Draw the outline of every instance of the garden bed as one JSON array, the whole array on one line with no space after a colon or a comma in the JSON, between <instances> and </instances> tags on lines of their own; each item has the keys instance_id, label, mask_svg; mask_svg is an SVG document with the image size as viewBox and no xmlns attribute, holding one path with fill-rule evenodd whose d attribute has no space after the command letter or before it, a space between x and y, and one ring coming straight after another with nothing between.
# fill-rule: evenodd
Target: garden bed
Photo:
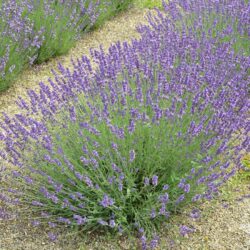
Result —
<instances>
[{"instance_id":1,"label":"garden bed","mask_svg":"<svg viewBox=\"0 0 250 250\"><path fill-rule=\"evenodd\" d=\"M248 249L250 243L248 239L250 229L249 190L250 186L236 177L224 187L220 190L219 195L214 201L206 202L197 205L201 217L194 219L189 216L191 210L194 209L192 205L184 209L181 214L174 215L168 222L162 224L160 249L166 249L169 247L173 249ZM89 48L98 48L101 43L106 51L111 44L117 41L130 40L139 36L135 29L138 24L144 22L145 10L132 9L109 21L100 30L92 32L79 41L67 56L63 56L25 71L13 86L5 93L0 95L0 110L9 114L15 114L18 110L14 104L17 97L21 95L25 99L25 94L26 90L31 88L37 90L39 81L46 82L48 77L54 78L49 69L56 68L59 61L64 66L72 69L71 60L77 58L82 54L89 55ZM0 248L8 250L21 249L72 249L72 245L77 249L136 249L140 246L135 238L129 239L125 237L114 237L110 234L86 234L83 238L83 235L72 234L68 229L63 230L63 227L58 228L58 241L52 243L47 240L47 236L43 228L33 228L27 221L20 219L9 221L11 222L0 221L1 228L0 234L4 236L0 239ZM184 224L194 229L193 233L185 237L179 236L179 227ZM156 175L156 184L151 183L156 186L158 180Z\"/></svg>"}]
</instances>

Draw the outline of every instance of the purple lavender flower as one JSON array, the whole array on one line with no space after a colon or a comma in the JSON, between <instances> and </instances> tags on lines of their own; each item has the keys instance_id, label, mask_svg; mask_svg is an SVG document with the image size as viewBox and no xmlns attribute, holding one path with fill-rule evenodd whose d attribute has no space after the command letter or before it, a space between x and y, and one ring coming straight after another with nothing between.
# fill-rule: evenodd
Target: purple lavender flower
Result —
<instances>
[{"instance_id":1,"label":"purple lavender flower","mask_svg":"<svg viewBox=\"0 0 250 250\"><path fill-rule=\"evenodd\" d=\"M90 160L86 159L86 158L82 156L81 155L80 160L84 165L88 166L90 164Z\"/></svg>"},{"instance_id":2,"label":"purple lavender flower","mask_svg":"<svg viewBox=\"0 0 250 250\"><path fill-rule=\"evenodd\" d=\"M134 150L130 150L129 154L130 156L130 157L129 161L132 162L135 160L135 151Z\"/></svg>"},{"instance_id":3,"label":"purple lavender flower","mask_svg":"<svg viewBox=\"0 0 250 250\"><path fill-rule=\"evenodd\" d=\"M32 183L33 185L33 181L31 177L27 176L25 176L24 179L26 182L26 183L31 185Z\"/></svg>"},{"instance_id":4,"label":"purple lavender flower","mask_svg":"<svg viewBox=\"0 0 250 250\"><path fill-rule=\"evenodd\" d=\"M117 150L118 150L118 147L116 143L112 142L111 145L112 149Z\"/></svg>"},{"instance_id":5,"label":"purple lavender flower","mask_svg":"<svg viewBox=\"0 0 250 250\"><path fill-rule=\"evenodd\" d=\"M115 220L111 220L109 221L109 225L112 229L113 228L116 226Z\"/></svg>"},{"instance_id":6,"label":"purple lavender flower","mask_svg":"<svg viewBox=\"0 0 250 250\"><path fill-rule=\"evenodd\" d=\"M107 222L101 219L99 219L98 222L99 224L105 226L109 225Z\"/></svg>"},{"instance_id":7,"label":"purple lavender flower","mask_svg":"<svg viewBox=\"0 0 250 250\"><path fill-rule=\"evenodd\" d=\"M158 182L158 176L154 175L152 178L152 184L153 186L157 186Z\"/></svg>"},{"instance_id":8,"label":"purple lavender flower","mask_svg":"<svg viewBox=\"0 0 250 250\"><path fill-rule=\"evenodd\" d=\"M183 194L179 196L176 201L176 204L178 204L184 200L185 199L185 195Z\"/></svg>"},{"instance_id":9,"label":"purple lavender flower","mask_svg":"<svg viewBox=\"0 0 250 250\"><path fill-rule=\"evenodd\" d=\"M77 172L75 174L78 180L79 179L81 181L82 181L84 177L81 173Z\"/></svg>"},{"instance_id":10,"label":"purple lavender flower","mask_svg":"<svg viewBox=\"0 0 250 250\"><path fill-rule=\"evenodd\" d=\"M198 209L193 209L190 214L190 217L194 219L196 219L200 218L200 210Z\"/></svg>"},{"instance_id":11,"label":"purple lavender flower","mask_svg":"<svg viewBox=\"0 0 250 250\"><path fill-rule=\"evenodd\" d=\"M92 153L94 156L98 158L99 156L98 152L95 150L93 150Z\"/></svg>"},{"instance_id":12,"label":"purple lavender flower","mask_svg":"<svg viewBox=\"0 0 250 250\"><path fill-rule=\"evenodd\" d=\"M159 238L160 240L159 236L156 235L151 241L150 244L150 248L152 249L156 249L159 244Z\"/></svg>"},{"instance_id":13,"label":"purple lavender flower","mask_svg":"<svg viewBox=\"0 0 250 250\"><path fill-rule=\"evenodd\" d=\"M160 195L159 198L160 202L163 203L167 203L169 199L169 197L168 193L163 194L165 195Z\"/></svg>"},{"instance_id":14,"label":"purple lavender flower","mask_svg":"<svg viewBox=\"0 0 250 250\"><path fill-rule=\"evenodd\" d=\"M36 227L40 225L40 221L36 220L34 220L33 222L32 220L32 224L35 228Z\"/></svg>"},{"instance_id":15,"label":"purple lavender flower","mask_svg":"<svg viewBox=\"0 0 250 250\"><path fill-rule=\"evenodd\" d=\"M12 173L15 178L16 176L16 178L21 176L21 173L15 170L13 170Z\"/></svg>"},{"instance_id":16,"label":"purple lavender flower","mask_svg":"<svg viewBox=\"0 0 250 250\"><path fill-rule=\"evenodd\" d=\"M59 222L70 225L71 224L71 220L67 218L62 217L58 217L57 221L58 219L58 223Z\"/></svg>"},{"instance_id":17,"label":"purple lavender flower","mask_svg":"<svg viewBox=\"0 0 250 250\"><path fill-rule=\"evenodd\" d=\"M135 129L135 123L133 119L131 119L129 123L128 130L128 131L131 135L134 131Z\"/></svg>"},{"instance_id":18,"label":"purple lavender flower","mask_svg":"<svg viewBox=\"0 0 250 250\"><path fill-rule=\"evenodd\" d=\"M148 248L147 243L147 239L145 235L143 234L140 239L141 241L142 246L142 250L147 250Z\"/></svg>"},{"instance_id":19,"label":"purple lavender flower","mask_svg":"<svg viewBox=\"0 0 250 250\"><path fill-rule=\"evenodd\" d=\"M118 190L121 192L123 189L123 183L119 182L118 185Z\"/></svg>"},{"instance_id":20,"label":"purple lavender flower","mask_svg":"<svg viewBox=\"0 0 250 250\"><path fill-rule=\"evenodd\" d=\"M156 216L156 211L157 210L153 209L152 208L150 216L153 220Z\"/></svg>"},{"instance_id":21,"label":"purple lavender flower","mask_svg":"<svg viewBox=\"0 0 250 250\"><path fill-rule=\"evenodd\" d=\"M144 180L144 185L147 186L149 185L150 181L151 180L147 177L145 177Z\"/></svg>"},{"instance_id":22,"label":"purple lavender flower","mask_svg":"<svg viewBox=\"0 0 250 250\"><path fill-rule=\"evenodd\" d=\"M84 203L80 203L79 202L78 207L83 209L86 205Z\"/></svg>"},{"instance_id":23,"label":"purple lavender flower","mask_svg":"<svg viewBox=\"0 0 250 250\"><path fill-rule=\"evenodd\" d=\"M57 239L57 235L55 233L51 232L50 233L49 231L48 236L51 241L56 241Z\"/></svg>"},{"instance_id":24,"label":"purple lavender flower","mask_svg":"<svg viewBox=\"0 0 250 250\"><path fill-rule=\"evenodd\" d=\"M118 167L117 166L115 163L112 163L112 168L115 172L120 173L123 171Z\"/></svg>"},{"instance_id":25,"label":"purple lavender flower","mask_svg":"<svg viewBox=\"0 0 250 250\"><path fill-rule=\"evenodd\" d=\"M169 184L168 186L167 184L163 186L163 189L164 191L169 189Z\"/></svg>"},{"instance_id":26,"label":"purple lavender flower","mask_svg":"<svg viewBox=\"0 0 250 250\"><path fill-rule=\"evenodd\" d=\"M7 209L1 208L0 209L0 218L1 220L10 219L10 213L7 213L9 212L5 210Z\"/></svg>"},{"instance_id":27,"label":"purple lavender flower","mask_svg":"<svg viewBox=\"0 0 250 250\"><path fill-rule=\"evenodd\" d=\"M104 194L102 201L100 202L100 206L101 205L105 208L109 207L110 206L114 205L114 200L111 198L106 194Z\"/></svg>"},{"instance_id":28,"label":"purple lavender flower","mask_svg":"<svg viewBox=\"0 0 250 250\"><path fill-rule=\"evenodd\" d=\"M88 176L84 176L84 179L83 177L85 184L86 182L87 186L92 188L93 186L93 184L91 180Z\"/></svg>"},{"instance_id":29,"label":"purple lavender flower","mask_svg":"<svg viewBox=\"0 0 250 250\"><path fill-rule=\"evenodd\" d=\"M185 193L189 193L190 191L190 184L185 184L184 188L183 189Z\"/></svg>"},{"instance_id":30,"label":"purple lavender flower","mask_svg":"<svg viewBox=\"0 0 250 250\"><path fill-rule=\"evenodd\" d=\"M195 230L194 229L184 225L182 225L179 227L179 231L182 237L183 236L184 237L191 233L193 233Z\"/></svg>"},{"instance_id":31,"label":"purple lavender flower","mask_svg":"<svg viewBox=\"0 0 250 250\"><path fill-rule=\"evenodd\" d=\"M30 203L34 206L42 206L40 207L44 206L44 204L38 201L32 201L32 203Z\"/></svg>"},{"instance_id":32,"label":"purple lavender flower","mask_svg":"<svg viewBox=\"0 0 250 250\"><path fill-rule=\"evenodd\" d=\"M73 218L76 220L77 224L77 225L81 225L85 224L87 220L86 217L83 217L79 215L75 214L74 213Z\"/></svg>"},{"instance_id":33,"label":"purple lavender flower","mask_svg":"<svg viewBox=\"0 0 250 250\"><path fill-rule=\"evenodd\" d=\"M70 115L70 119L72 122L76 122L76 114L75 107L73 106L69 108Z\"/></svg>"},{"instance_id":34,"label":"purple lavender flower","mask_svg":"<svg viewBox=\"0 0 250 250\"><path fill-rule=\"evenodd\" d=\"M165 215L166 211L166 206L163 202L159 211L159 215Z\"/></svg>"},{"instance_id":35,"label":"purple lavender flower","mask_svg":"<svg viewBox=\"0 0 250 250\"><path fill-rule=\"evenodd\" d=\"M48 222L49 227L54 228L58 225L57 224L53 222Z\"/></svg>"}]
</instances>

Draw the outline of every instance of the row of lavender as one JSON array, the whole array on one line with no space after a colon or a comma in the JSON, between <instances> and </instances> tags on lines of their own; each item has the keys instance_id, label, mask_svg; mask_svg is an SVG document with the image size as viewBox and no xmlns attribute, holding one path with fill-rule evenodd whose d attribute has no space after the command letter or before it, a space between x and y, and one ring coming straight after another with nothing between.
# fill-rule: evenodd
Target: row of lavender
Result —
<instances>
[{"instance_id":1,"label":"row of lavender","mask_svg":"<svg viewBox=\"0 0 250 250\"><path fill-rule=\"evenodd\" d=\"M161 224L187 204L210 200L219 193L219 188L233 176L241 166L241 158L245 150L249 150L249 101L248 94L249 74L248 70L250 61L247 52L234 35L239 34L245 38L250 26L246 21L249 3L245 1L233 0L220 2L209 0L190 1L176 0L163 4L166 14L159 12L157 16L149 16L149 26L142 26L138 29L142 36L141 40L133 40L131 44L118 42L110 47L106 54L103 49L90 51L97 68L93 69L89 59L84 56L76 61L71 61L75 70L71 71L60 64L54 79L47 84L40 83L40 92L28 91L30 101L25 101L20 97L17 102L21 112L11 117L5 114L1 125L2 131L0 137L5 146L4 150L0 151L2 158L13 165L12 169L3 166L1 176L3 183L0 197L3 202L29 209L28 217L34 225L44 224L51 228L49 235L51 239L57 238L51 231L62 224L67 225L72 229L95 230L105 229L126 234L136 231L140 238L143 249L148 247L155 248L159 241L157 232ZM193 229L180 225L181 234L185 235ZM218 30L218 24L223 21L228 24ZM189 16L191 21L187 22Z\"/></svg>"},{"instance_id":2,"label":"row of lavender","mask_svg":"<svg viewBox=\"0 0 250 250\"><path fill-rule=\"evenodd\" d=\"M29 64L40 63L47 60L52 57L64 54L72 47L76 39L80 36L82 31L86 31L95 25L99 25L110 15L114 15L114 13L127 7L131 0L121 0L123 1L113 0L102 1L96 0L92 1L86 0L71 0L67 1L47 0L42 1L26 0L17 0L4 1L0 0L0 56L0 92L8 88L18 74Z\"/></svg>"}]
</instances>

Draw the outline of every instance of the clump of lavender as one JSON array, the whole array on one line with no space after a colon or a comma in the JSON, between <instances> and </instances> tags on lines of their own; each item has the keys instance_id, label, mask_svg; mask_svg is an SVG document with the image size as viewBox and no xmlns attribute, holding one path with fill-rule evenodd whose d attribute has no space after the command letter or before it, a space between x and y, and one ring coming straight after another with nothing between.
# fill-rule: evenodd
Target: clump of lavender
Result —
<instances>
[{"instance_id":1,"label":"clump of lavender","mask_svg":"<svg viewBox=\"0 0 250 250\"><path fill-rule=\"evenodd\" d=\"M196 36L202 39L202 36L207 35L217 38L220 43L231 41L232 47L236 53L243 53L249 57L250 53L248 44L249 38L249 27L250 19L249 15L250 5L249 1L240 0L212 1L214 0L196 1L189 1L175 0L168 4L163 1L163 5L166 12L169 12L171 19L175 21L176 27L182 29L184 21L185 25L185 29L187 30L196 28Z\"/></svg>"},{"instance_id":2,"label":"clump of lavender","mask_svg":"<svg viewBox=\"0 0 250 250\"><path fill-rule=\"evenodd\" d=\"M113 15L120 9L127 7L131 0L123 0L118 2L114 0L101 1L97 0L92 1L84 0L53 1L49 0L37 1L29 0L15 1L17 0L4 1L0 0L0 14L1 18L0 23L0 92L9 87L11 83L21 71L29 65L36 63L41 63L52 57L64 54L73 46L77 38L81 37L82 31L86 31L93 27L96 23L101 24L107 17L107 12Z\"/></svg>"},{"instance_id":3,"label":"clump of lavender","mask_svg":"<svg viewBox=\"0 0 250 250\"><path fill-rule=\"evenodd\" d=\"M84 0L56 1L33 1L29 0L17 1L0 1L0 13L1 17L0 26L0 41L1 45L0 52L0 91L6 89L13 80L28 64L39 63L49 59L50 57L66 53L80 34L81 29L91 26L95 22L99 14L99 3L95 0L93 4L88 4L88 1Z\"/></svg>"},{"instance_id":4,"label":"clump of lavender","mask_svg":"<svg viewBox=\"0 0 250 250\"><path fill-rule=\"evenodd\" d=\"M151 27L141 27L142 36L141 40L133 40L131 45L125 42L112 45L107 53L102 50L91 50L92 58L98 66L93 70L90 61L85 55L76 61L72 61L74 68L73 72L59 64L58 69L61 74L55 73L55 80L49 80L49 84L40 83L40 91L28 91L30 101L25 101L21 97L16 101L22 112L11 117L4 113L0 137L6 148L0 152L1 157L16 167L3 173L3 182L23 192L13 192L3 191L2 201L27 205L40 219L39 223L46 223L52 227L62 224L87 230L96 230L103 228L128 234L138 229L142 235L143 248L147 246L146 239L150 240L153 248L158 241L155 233L163 221L188 203L204 199L212 199L219 191L220 186L236 173L241 164L242 149L249 150L249 127L247 121L249 105L247 89L249 80L247 73L250 58L233 53L230 42L218 43L221 37L205 36L198 40L194 30L179 32L170 16L164 17L159 13L160 22L156 25L151 21ZM188 228L182 228L183 235Z\"/></svg>"}]
</instances>

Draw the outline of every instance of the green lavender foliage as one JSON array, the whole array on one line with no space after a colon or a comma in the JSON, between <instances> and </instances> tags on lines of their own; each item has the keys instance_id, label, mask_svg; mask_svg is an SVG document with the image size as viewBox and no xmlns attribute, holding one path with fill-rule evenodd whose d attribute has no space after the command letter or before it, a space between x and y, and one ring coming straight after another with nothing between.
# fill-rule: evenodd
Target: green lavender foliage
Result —
<instances>
[{"instance_id":1,"label":"green lavender foliage","mask_svg":"<svg viewBox=\"0 0 250 250\"><path fill-rule=\"evenodd\" d=\"M50 59L50 58L66 54L72 46L74 46L76 40L92 28L101 26L108 18L129 7L131 0L126 0L120 1L114 0L100 1L96 0L92 1L86 0L73 0L62 3L58 1L33 1L28 0L12 1L7 2L0 0L0 16L1 14L0 26L0 91L3 91L10 86L22 70L35 63L39 64Z\"/></svg>"}]
</instances>

